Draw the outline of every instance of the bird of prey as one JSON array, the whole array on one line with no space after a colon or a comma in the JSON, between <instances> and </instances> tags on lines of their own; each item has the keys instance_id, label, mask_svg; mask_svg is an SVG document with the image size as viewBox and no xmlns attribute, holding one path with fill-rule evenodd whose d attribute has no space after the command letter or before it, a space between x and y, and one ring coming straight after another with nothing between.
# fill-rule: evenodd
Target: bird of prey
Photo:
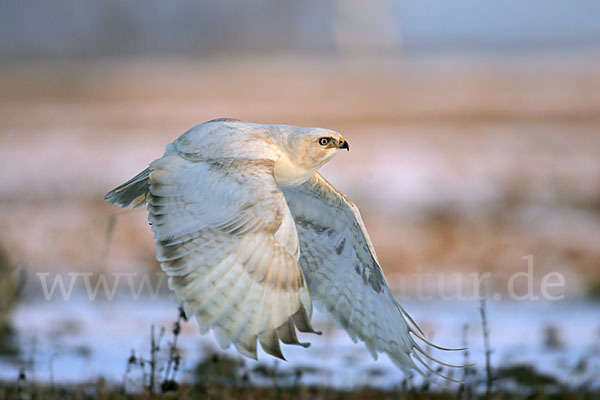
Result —
<instances>
[{"instance_id":1,"label":"bird of prey","mask_svg":"<svg viewBox=\"0 0 600 400\"><path fill-rule=\"evenodd\" d=\"M266 353L284 359L279 343L308 346L298 340L296 331L316 333L311 325L312 304L330 315L339 326L347 331L354 342L361 339L375 359L382 351L405 372L418 368L415 361L431 370L422 355L437 361L422 349L415 338L434 346L394 298L384 276L357 207L316 171L341 150L349 150L349 143L333 130L247 123L233 118L220 118L195 126L166 147L164 155L135 177L106 194L104 200L123 207L136 207L146 204L157 247L157 258L168 277L169 286L189 317L195 315L202 334L212 329L221 347L226 348L232 343L241 354L256 359L257 341Z\"/></svg>"}]
</instances>

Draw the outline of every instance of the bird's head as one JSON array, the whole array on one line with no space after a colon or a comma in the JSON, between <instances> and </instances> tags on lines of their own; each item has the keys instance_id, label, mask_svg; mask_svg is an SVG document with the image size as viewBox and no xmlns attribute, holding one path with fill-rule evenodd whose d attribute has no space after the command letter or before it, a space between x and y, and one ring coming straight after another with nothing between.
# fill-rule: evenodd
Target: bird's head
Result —
<instances>
[{"instance_id":1,"label":"bird's head","mask_svg":"<svg viewBox=\"0 0 600 400\"><path fill-rule=\"evenodd\" d=\"M335 156L340 150L344 149L349 150L349 143L338 133L331 130L319 128L301 128L289 126L277 126L275 136L280 147L283 152L279 165L282 174L290 173L294 170L307 179L313 174L323 165Z\"/></svg>"},{"instance_id":2,"label":"bird's head","mask_svg":"<svg viewBox=\"0 0 600 400\"><path fill-rule=\"evenodd\" d=\"M339 150L344 149L349 150L349 143L338 133L331 130L319 128L293 128L287 136L287 143L283 146L288 152L290 156L297 164L314 167L315 165L321 166L335 156Z\"/></svg>"},{"instance_id":3,"label":"bird's head","mask_svg":"<svg viewBox=\"0 0 600 400\"><path fill-rule=\"evenodd\" d=\"M291 129L287 137L287 143L283 146L287 152L290 159L299 167L315 170L319 168L336 155L340 149L344 149L349 150L349 143L338 133L331 130L319 128L295 128Z\"/></svg>"}]
</instances>

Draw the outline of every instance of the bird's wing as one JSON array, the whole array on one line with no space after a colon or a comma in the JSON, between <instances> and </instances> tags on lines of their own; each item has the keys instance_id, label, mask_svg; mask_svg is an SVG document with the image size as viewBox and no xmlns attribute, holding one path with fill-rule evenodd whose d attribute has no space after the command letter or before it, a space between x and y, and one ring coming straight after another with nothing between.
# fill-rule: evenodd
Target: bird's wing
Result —
<instances>
[{"instance_id":1,"label":"bird's wing","mask_svg":"<svg viewBox=\"0 0 600 400\"><path fill-rule=\"evenodd\" d=\"M256 339L267 353L283 358L278 340L290 344L299 344L295 330L313 332L310 322L312 306L302 271L297 261L299 252L296 229L284 197L273 177L273 161L268 159L244 159L226 158L198 160L187 158L185 154L172 150L151 164L149 178L148 211L158 250L157 257L169 278L169 285L183 305L187 314L196 316L202 333L212 328L221 346L225 348L231 343L244 355L256 358Z\"/></svg>"},{"instance_id":2,"label":"bird's wing","mask_svg":"<svg viewBox=\"0 0 600 400\"><path fill-rule=\"evenodd\" d=\"M411 333L426 341L421 331L394 298L386 282L357 207L318 173L302 185L284 190L285 197L296 224L300 243L300 264L306 278L311 296L317 308L330 314L339 326L346 330L355 343L359 339L364 342L375 359L378 352L385 352L395 364L405 371L412 367L418 370L413 358L429 367L419 355L424 354L429 357L415 341Z\"/></svg>"}]
</instances>

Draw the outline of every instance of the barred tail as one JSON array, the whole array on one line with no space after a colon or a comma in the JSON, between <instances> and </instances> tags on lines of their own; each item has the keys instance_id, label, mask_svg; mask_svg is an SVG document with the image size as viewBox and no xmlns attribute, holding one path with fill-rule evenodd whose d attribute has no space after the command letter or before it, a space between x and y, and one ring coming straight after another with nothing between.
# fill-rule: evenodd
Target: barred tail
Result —
<instances>
[{"instance_id":1,"label":"barred tail","mask_svg":"<svg viewBox=\"0 0 600 400\"><path fill-rule=\"evenodd\" d=\"M127 182L117 187L104 195L104 200L109 203L118 205L125 208L126 207L136 208L146 203L147 198L146 198L149 191L150 185L149 175L151 171L149 167Z\"/></svg>"}]
</instances>

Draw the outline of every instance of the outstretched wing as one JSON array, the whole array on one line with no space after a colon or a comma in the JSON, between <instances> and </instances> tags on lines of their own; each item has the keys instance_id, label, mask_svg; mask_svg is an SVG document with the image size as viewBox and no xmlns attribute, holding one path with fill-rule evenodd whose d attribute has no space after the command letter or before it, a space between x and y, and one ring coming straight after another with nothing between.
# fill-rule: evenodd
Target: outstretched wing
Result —
<instances>
[{"instance_id":1,"label":"outstretched wing","mask_svg":"<svg viewBox=\"0 0 600 400\"><path fill-rule=\"evenodd\" d=\"M279 341L289 344L299 344L295 330L313 332L310 322L312 306L302 271L297 262L299 252L296 229L284 197L273 177L273 161L266 159L248 159L222 158L206 160L191 159L178 151L172 151L150 165L147 201L150 220L158 249L157 257L169 278L169 286L183 304L187 314L196 316L202 333L212 328L223 349L231 343L245 356L256 358L256 340L270 354L282 358Z\"/></svg>"},{"instance_id":2,"label":"outstretched wing","mask_svg":"<svg viewBox=\"0 0 600 400\"><path fill-rule=\"evenodd\" d=\"M424 340L422 333L394 298L385 280L370 240L356 206L317 172L310 180L295 188L283 189L286 199L296 224L300 243L300 264L306 278L311 296L318 309L329 312L338 325L345 329L355 343L358 339L362 340L376 360L378 351L387 353L393 362L406 372L410 368L418 369L413 359L420 361L428 369L419 354L429 357L414 340L410 333Z\"/></svg>"}]
</instances>

